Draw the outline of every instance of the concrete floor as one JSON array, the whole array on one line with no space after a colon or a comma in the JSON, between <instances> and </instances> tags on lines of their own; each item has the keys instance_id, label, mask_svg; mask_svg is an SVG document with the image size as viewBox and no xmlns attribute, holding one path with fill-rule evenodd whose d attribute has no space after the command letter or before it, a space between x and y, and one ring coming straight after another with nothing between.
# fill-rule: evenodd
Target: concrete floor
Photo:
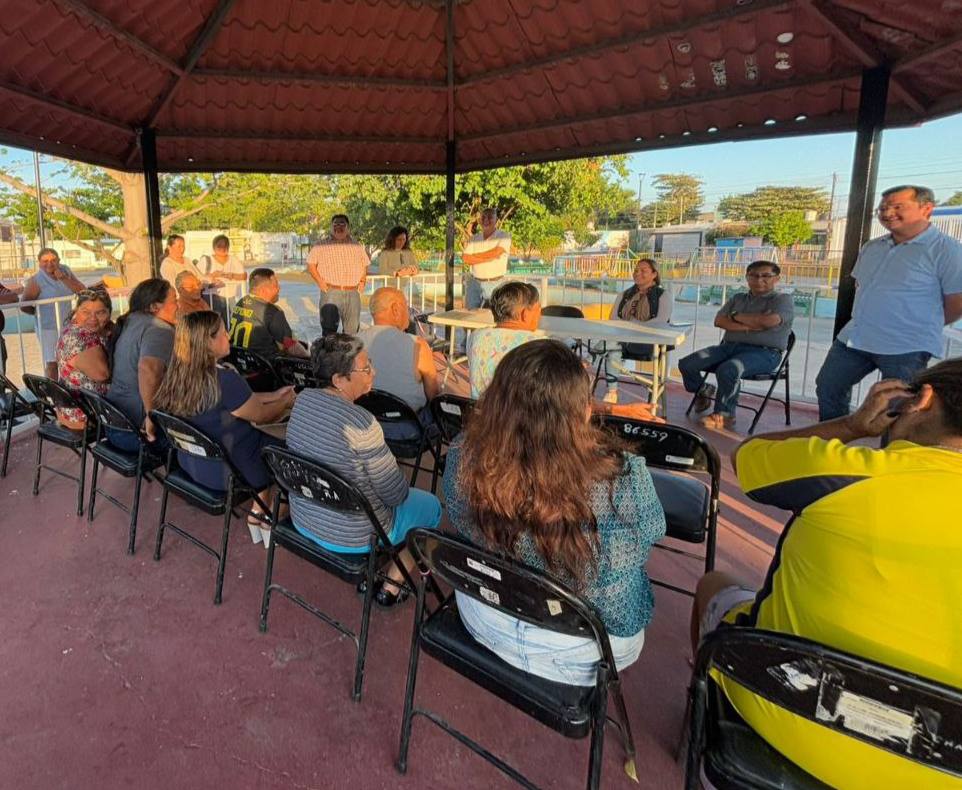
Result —
<instances>
[{"instance_id":1,"label":"concrete floor","mask_svg":"<svg viewBox=\"0 0 962 790\"><path fill-rule=\"evenodd\" d=\"M161 491L157 483L145 487L136 555L126 555L126 516L103 501L92 524L74 514L72 483L44 473L39 497L30 495L34 436L14 440L8 477L0 482L0 585L6 600L0 644L0 787L7 788L446 788L511 787L497 771L423 720L415 721L408 774L402 777L394 770L413 606L373 614L363 701L352 704L349 694L354 654L350 642L279 596L272 604L269 633L257 629L265 551L251 542L242 524L232 531L222 606L212 606L215 562L176 536L168 533L161 562L151 559ZM688 599L658 589L656 613L640 661L624 673L625 690L639 751L638 768L641 788L680 788L683 772L673 757L682 722L689 669ZM583 787L588 743L567 741L426 658L419 679L419 698L547 788ZM716 565L760 583L786 514L754 505L739 492L726 459ZM274 577L351 624L358 621L361 603L353 588L280 551ZM697 563L655 551L650 571L692 585L698 576ZM605 749L604 787L628 787L618 738L609 733ZM173 501L171 517L215 539L221 524ZM684 394L672 389L670 414L683 424ZM118 496L129 497L130 485L107 472L105 482ZM738 436L713 432L711 439L722 453L729 452ZM50 462L75 463L65 451L50 449ZM772 407L760 431L778 425L779 409ZM813 413L795 410L796 422L812 421Z\"/></svg>"}]
</instances>

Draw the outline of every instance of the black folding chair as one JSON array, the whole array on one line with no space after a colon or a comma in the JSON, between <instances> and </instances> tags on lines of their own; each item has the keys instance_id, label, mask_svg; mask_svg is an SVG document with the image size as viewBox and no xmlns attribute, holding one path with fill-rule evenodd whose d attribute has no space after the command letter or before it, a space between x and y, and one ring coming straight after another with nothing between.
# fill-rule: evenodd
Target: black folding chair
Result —
<instances>
[{"instance_id":1,"label":"black folding chair","mask_svg":"<svg viewBox=\"0 0 962 790\"><path fill-rule=\"evenodd\" d=\"M151 411L151 420L162 430L169 443L165 474L161 481L163 489L154 557L159 562L165 530L169 529L216 559L218 563L215 586L214 605L221 604L231 518L238 508L238 517L253 513L252 509L239 509L240 504L252 501L260 507L263 514L270 512L270 508L260 497L256 489L246 481L242 474L230 461L222 445L183 419L158 411ZM223 516L223 526L219 551L179 526L166 520L169 493L173 493L194 507L212 516ZM178 450L199 458L219 461L227 465L228 475L226 490L221 491L201 485L181 468L177 458Z\"/></svg>"},{"instance_id":2,"label":"black folding chair","mask_svg":"<svg viewBox=\"0 0 962 790\"><path fill-rule=\"evenodd\" d=\"M28 391L29 398L24 396L16 385L0 372L0 431L3 435L3 454L0 463L0 479L7 475L8 460L13 428L21 418L37 415L37 405L35 397Z\"/></svg>"},{"instance_id":3,"label":"black folding chair","mask_svg":"<svg viewBox=\"0 0 962 790\"><path fill-rule=\"evenodd\" d=\"M266 633L271 594L276 591L353 640L356 650L356 658L352 697L356 703L361 698L371 607L375 593L375 579L388 579L383 567L390 565L397 567L405 580L403 587L412 593L415 584L397 556L404 546L392 546L383 527L366 497L354 486L332 470L286 449L270 447L261 452L280 489L274 505L272 539L268 549L264 590L260 618L260 630ZM366 582L359 635L297 594L272 580L275 551L279 546L321 569L351 584ZM282 498L289 502L292 490L296 496L307 499L327 509L343 514L364 514L370 522L369 550L362 553L338 553L324 548L295 529L290 518L280 519L278 514ZM438 600L442 599L439 589L435 590Z\"/></svg>"},{"instance_id":4,"label":"black folding chair","mask_svg":"<svg viewBox=\"0 0 962 790\"><path fill-rule=\"evenodd\" d=\"M163 457L151 451L147 437L130 419L124 412L103 397L93 392L84 390L80 393L90 409L97 417L97 431L95 440L88 448L93 460L87 515L88 523L93 521L97 494L101 494L105 499L130 516L127 552L133 555L135 548L136 531L143 479L150 479L150 473L163 464ZM129 506L97 486L100 465L107 467L126 479L134 478L134 491L132 500ZM132 436L138 443L138 452L129 452L112 445L106 434L107 427L116 432Z\"/></svg>"},{"instance_id":5,"label":"black folding chair","mask_svg":"<svg viewBox=\"0 0 962 790\"><path fill-rule=\"evenodd\" d=\"M271 362L257 353L232 345L228 361L245 380L254 392L270 392L276 390L279 386L278 377Z\"/></svg>"},{"instance_id":6,"label":"black folding chair","mask_svg":"<svg viewBox=\"0 0 962 790\"><path fill-rule=\"evenodd\" d=\"M38 495L41 470L46 470L77 483L77 515L83 515L87 452L87 448L96 435L96 417L84 401L71 390L46 377L32 374L23 374L24 384L37 400L40 423L37 432L37 442L36 465L32 492L34 496ZM61 468L56 468L42 463L43 442L47 442L70 449L80 460L79 474L72 474ZM85 429L76 430L65 427L57 421L56 411L58 409L79 409L87 419Z\"/></svg>"},{"instance_id":7,"label":"black folding chair","mask_svg":"<svg viewBox=\"0 0 962 790\"><path fill-rule=\"evenodd\" d=\"M602 419L604 427L628 442L633 452L645 458L666 517L666 536L683 542L706 544L704 556L668 545L656 544L657 548L704 562L704 572L714 569L720 491L721 463L717 452L704 438L693 432L678 426L605 415ZM652 579L652 583L692 597L694 592L668 583Z\"/></svg>"},{"instance_id":8,"label":"black folding chair","mask_svg":"<svg viewBox=\"0 0 962 790\"><path fill-rule=\"evenodd\" d=\"M536 787L525 776L432 711L414 706L415 688L421 650L468 679L567 738L591 737L587 788L597 788L600 784L605 725L609 720L620 732L626 753L625 771L635 779L635 749L619 678L606 630L592 606L544 573L520 563L494 555L460 539L425 530L415 530L408 535L407 545L422 570L419 580L397 767L402 774L406 772L413 717L420 714L527 789ZM426 617L424 607L426 582L435 576L461 593L502 612L548 630L594 640L601 656L594 686L577 686L551 681L513 667L474 639L462 624L454 594L438 610ZM621 722L607 718L608 695L613 697Z\"/></svg>"},{"instance_id":9,"label":"black folding chair","mask_svg":"<svg viewBox=\"0 0 962 790\"><path fill-rule=\"evenodd\" d=\"M413 436L411 439L396 439L385 436L386 443L400 465L412 468L410 485L415 486L424 453L430 451L436 467L438 460L438 451L435 440L423 426L414 410L403 400L385 391L374 389L357 399L354 403L370 412L382 427L389 426L408 426ZM385 434L391 432L389 427Z\"/></svg>"},{"instance_id":10,"label":"black folding chair","mask_svg":"<svg viewBox=\"0 0 962 790\"><path fill-rule=\"evenodd\" d=\"M714 670L783 709L834 732L866 743L882 751L933 769L932 786L951 777L962 779L962 694L961 690L794 636L742 627L723 627L706 636L698 652L690 695L689 743L686 776L686 790L694 790L700 786L700 769L718 790L771 790L789 788L800 790L824 790L829 787L777 752L741 719L709 674Z\"/></svg>"},{"instance_id":11,"label":"black folding chair","mask_svg":"<svg viewBox=\"0 0 962 790\"><path fill-rule=\"evenodd\" d=\"M443 451L443 447L451 444L463 428L466 421L475 407L476 401L470 398L443 393L433 398L430 404L430 408L433 420L439 431L440 436L437 455L432 474L432 482L431 487L432 493L436 493L439 476L443 474L446 455Z\"/></svg>"},{"instance_id":12,"label":"black folding chair","mask_svg":"<svg viewBox=\"0 0 962 790\"><path fill-rule=\"evenodd\" d=\"M742 378L744 381L771 382L767 392L763 394L742 389L739 396L749 395L762 399L760 405L756 407L744 404L739 401L737 406L754 412L755 416L748 431L748 435L752 435L770 399L782 404L784 408L786 425L791 425L790 398L790 357L796 342L796 337L793 330L789 335L786 349L776 370L771 373L756 374ZM690 414L700 391L707 379L708 375L716 370L717 365L703 371L700 387L693 396L685 414ZM785 381L785 399L771 396L778 381Z\"/></svg>"},{"instance_id":13,"label":"black folding chair","mask_svg":"<svg viewBox=\"0 0 962 790\"><path fill-rule=\"evenodd\" d=\"M310 359L281 355L275 359L273 366L281 386L293 386L297 393L306 388L316 388L320 385L317 380Z\"/></svg>"}]
</instances>

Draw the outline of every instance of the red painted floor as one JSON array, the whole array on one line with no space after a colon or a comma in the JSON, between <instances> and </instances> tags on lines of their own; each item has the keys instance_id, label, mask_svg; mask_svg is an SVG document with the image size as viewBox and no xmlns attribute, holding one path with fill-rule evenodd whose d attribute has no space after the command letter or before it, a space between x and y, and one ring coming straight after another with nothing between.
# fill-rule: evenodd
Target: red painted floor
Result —
<instances>
[{"instance_id":1,"label":"red painted floor","mask_svg":"<svg viewBox=\"0 0 962 790\"><path fill-rule=\"evenodd\" d=\"M35 439L30 434L14 441L9 476L0 482L0 584L5 598L0 656L0 787L9 788L454 788L510 787L501 774L425 721L415 721L408 775L401 777L394 768L413 607L374 612L363 700L355 705L348 696L354 655L351 643L279 596L272 604L269 633L257 629L265 553L241 525L232 532L222 606L213 607L214 560L169 533L161 562L152 560L160 491L156 483L145 488L136 555L126 556L126 515L102 501L92 524L74 515L72 483L45 473L38 498L30 490ZM682 773L673 756L682 722L689 669L688 599L659 589L655 616L640 661L623 675L639 755L638 770L642 788L680 788ZM426 658L419 679L419 699L476 737L546 788L583 787L588 744L563 739ZM755 506L739 493L726 461L718 547L718 567L733 570L756 584L761 580L786 515ZM274 576L351 624L358 622L361 602L352 588L279 551ZM698 565L657 551L650 565L652 573L694 584ZM612 732L606 741L604 786L634 787L622 772L620 744ZM221 523L173 502L172 519L218 536ZM730 451L737 436L713 432L711 439L722 452ZM683 424L684 394L673 389L671 414ZM121 497L129 496L129 485L108 473L108 485ZM76 463L65 451L50 449L49 460ZM771 409L763 425L778 426L778 408ZM813 412L795 409L796 422L812 421Z\"/></svg>"}]
</instances>

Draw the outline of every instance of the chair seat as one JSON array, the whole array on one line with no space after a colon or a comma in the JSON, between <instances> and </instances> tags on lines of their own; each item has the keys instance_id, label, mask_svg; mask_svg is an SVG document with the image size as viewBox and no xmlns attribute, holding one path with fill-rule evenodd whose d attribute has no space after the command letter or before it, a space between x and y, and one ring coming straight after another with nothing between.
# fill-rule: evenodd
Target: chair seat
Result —
<instances>
[{"instance_id":1,"label":"chair seat","mask_svg":"<svg viewBox=\"0 0 962 790\"><path fill-rule=\"evenodd\" d=\"M702 543L706 536L706 527L710 505L710 491L702 482L692 477L683 476L664 470L651 468L650 471L658 497L665 512L667 536L692 543Z\"/></svg>"},{"instance_id":2,"label":"chair seat","mask_svg":"<svg viewBox=\"0 0 962 790\"><path fill-rule=\"evenodd\" d=\"M12 399L14 404L13 414L14 418L28 416L36 414L36 398L31 392L21 393L19 398L9 391L0 393L0 413L6 416L10 408ZM26 405L23 400L27 401Z\"/></svg>"},{"instance_id":3,"label":"chair seat","mask_svg":"<svg viewBox=\"0 0 962 790\"><path fill-rule=\"evenodd\" d=\"M703 759L705 774L718 790L743 790L748 787L754 790L829 790L829 786L807 773L784 757L774 749L742 720L717 685L712 682L710 691L709 738Z\"/></svg>"},{"instance_id":4,"label":"chair seat","mask_svg":"<svg viewBox=\"0 0 962 790\"><path fill-rule=\"evenodd\" d=\"M57 422L49 421L39 426L38 433L42 436L43 440L61 446L77 450L81 448L84 442L85 430L76 430L67 428ZM89 435L88 439L94 438Z\"/></svg>"},{"instance_id":5,"label":"chair seat","mask_svg":"<svg viewBox=\"0 0 962 790\"><path fill-rule=\"evenodd\" d=\"M138 453L125 451L117 448L107 440L103 440L89 448L91 453L100 463L125 477L131 477L136 474ZM162 459L148 452L143 455L142 471L151 471L163 463Z\"/></svg>"},{"instance_id":6,"label":"chair seat","mask_svg":"<svg viewBox=\"0 0 962 790\"><path fill-rule=\"evenodd\" d=\"M165 475L161 482L169 490L198 508L212 515L222 515L227 507L226 492L206 487L196 482L182 469L176 468ZM235 506L251 498L251 490L246 488L235 489L231 507Z\"/></svg>"},{"instance_id":7,"label":"chair seat","mask_svg":"<svg viewBox=\"0 0 962 790\"><path fill-rule=\"evenodd\" d=\"M511 666L473 638L463 625L453 595L434 613L421 625L421 646L426 653L547 726L568 737L579 738L586 736L590 730L591 720L590 712L595 699L596 688L570 685L547 680Z\"/></svg>"},{"instance_id":8,"label":"chair seat","mask_svg":"<svg viewBox=\"0 0 962 790\"><path fill-rule=\"evenodd\" d=\"M357 553L339 553L326 550L314 541L306 537L296 530L289 519L283 519L272 529L272 538L278 546L282 546L296 555L344 580L355 584L365 578L369 552ZM379 557L378 564L382 565L388 560L385 554Z\"/></svg>"},{"instance_id":9,"label":"chair seat","mask_svg":"<svg viewBox=\"0 0 962 790\"><path fill-rule=\"evenodd\" d=\"M743 377L743 380L750 381L763 381L782 380L787 378L787 371L783 368L780 374L772 373L761 373Z\"/></svg>"}]
</instances>

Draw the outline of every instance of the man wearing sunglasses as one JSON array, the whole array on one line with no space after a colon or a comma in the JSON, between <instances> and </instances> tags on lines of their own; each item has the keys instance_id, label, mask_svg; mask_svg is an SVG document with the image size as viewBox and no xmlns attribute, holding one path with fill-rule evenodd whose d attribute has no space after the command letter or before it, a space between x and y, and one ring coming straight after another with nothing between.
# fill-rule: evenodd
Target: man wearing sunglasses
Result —
<instances>
[{"instance_id":1,"label":"man wearing sunglasses","mask_svg":"<svg viewBox=\"0 0 962 790\"><path fill-rule=\"evenodd\" d=\"M772 373L777 369L786 348L794 316L794 305L791 295L775 291L780 273L780 267L772 261L758 260L747 266L746 275L749 292L736 294L727 300L715 316L714 325L725 332L721 344L702 349L681 359L678 364L687 392L698 393L694 406L695 412L705 412L714 401L713 413L702 418L702 424L710 428L734 428L741 379L749 376ZM701 384L702 374L707 369L713 369L718 385Z\"/></svg>"},{"instance_id":2,"label":"man wearing sunglasses","mask_svg":"<svg viewBox=\"0 0 962 790\"><path fill-rule=\"evenodd\" d=\"M852 315L833 343L816 380L820 421L849 415L852 388L877 368L885 378L909 380L919 371L925 369L930 359L943 354L942 328L962 318L962 244L931 225L930 219L935 203L934 192L926 187L908 185L894 187L883 192L877 215L889 234L870 241L862 247L852 273L857 285Z\"/></svg>"}]
</instances>

